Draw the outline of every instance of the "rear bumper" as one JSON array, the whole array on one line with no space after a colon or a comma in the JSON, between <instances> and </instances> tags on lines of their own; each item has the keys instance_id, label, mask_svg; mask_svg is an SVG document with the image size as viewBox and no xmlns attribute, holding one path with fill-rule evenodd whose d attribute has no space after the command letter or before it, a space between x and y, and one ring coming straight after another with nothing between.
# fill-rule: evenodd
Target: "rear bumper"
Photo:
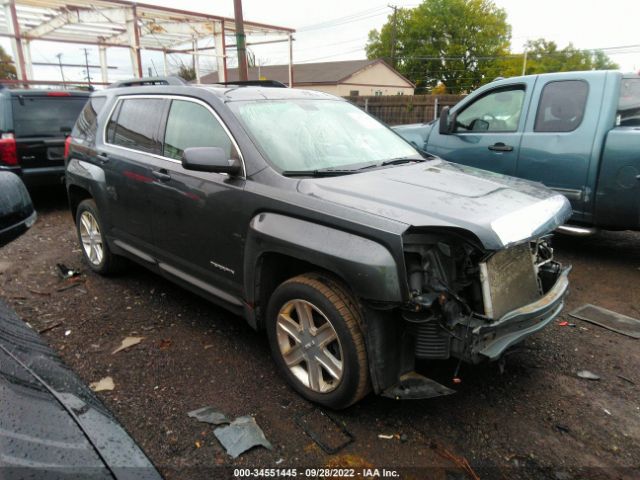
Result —
<instances>
[{"instance_id":1,"label":"rear bumper","mask_svg":"<svg viewBox=\"0 0 640 480\"><path fill-rule=\"evenodd\" d=\"M13 240L18 237L34 224L37 218L37 214L34 210L28 217L18 223L2 229L0 229L0 247Z\"/></svg>"},{"instance_id":2,"label":"rear bumper","mask_svg":"<svg viewBox=\"0 0 640 480\"><path fill-rule=\"evenodd\" d=\"M569 288L568 275L572 267L567 267L560 272L552 288L541 298L535 302L507 313L498 320L488 324L475 327L472 331L473 338L470 351L471 361L475 363L486 359L493 360L498 359L506 349L545 327L559 315L564 305L564 300Z\"/></svg>"},{"instance_id":3,"label":"rear bumper","mask_svg":"<svg viewBox=\"0 0 640 480\"><path fill-rule=\"evenodd\" d=\"M36 168L22 168L22 177L25 184L30 187L50 185L62 185L64 180L65 173L65 169L64 165L57 166Z\"/></svg>"}]
</instances>

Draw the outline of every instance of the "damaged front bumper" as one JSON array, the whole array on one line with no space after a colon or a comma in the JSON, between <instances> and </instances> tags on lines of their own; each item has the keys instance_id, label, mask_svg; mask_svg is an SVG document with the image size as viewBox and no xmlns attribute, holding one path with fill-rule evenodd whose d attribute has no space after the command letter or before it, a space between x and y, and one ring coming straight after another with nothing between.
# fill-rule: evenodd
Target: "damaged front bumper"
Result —
<instances>
[{"instance_id":1,"label":"damaged front bumper","mask_svg":"<svg viewBox=\"0 0 640 480\"><path fill-rule=\"evenodd\" d=\"M567 267L560 271L554 285L547 292L544 296L534 302L506 313L499 319L490 323L474 327L470 332L471 337L466 360L476 363L485 360L496 360L511 346L522 341L527 337L545 327L559 315L564 305L564 299L568 291L569 284L568 277L571 267Z\"/></svg>"}]
</instances>

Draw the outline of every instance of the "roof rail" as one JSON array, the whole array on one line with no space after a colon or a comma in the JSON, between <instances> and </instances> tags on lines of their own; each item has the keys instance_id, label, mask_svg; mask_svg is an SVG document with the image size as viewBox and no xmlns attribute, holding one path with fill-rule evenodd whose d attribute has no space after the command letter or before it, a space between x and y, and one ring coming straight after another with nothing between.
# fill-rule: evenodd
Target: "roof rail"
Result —
<instances>
[{"instance_id":1,"label":"roof rail","mask_svg":"<svg viewBox=\"0 0 640 480\"><path fill-rule=\"evenodd\" d=\"M115 82L109 85L107 88L117 88L126 87L145 86L178 85L185 85L188 83L181 78L176 76L171 76L163 77L157 76L159 77L150 77L136 78Z\"/></svg>"},{"instance_id":2,"label":"roof rail","mask_svg":"<svg viewBox=\"0 0 640 480\"><path fill-rule=\"evenodd\" d=\"M257 86L277 88L287 88L287 86L281 82L274 80L249 80L245 81L241 81L219 82L214 83L218 85L231 86Z\"/></svg>"}]
</instances>

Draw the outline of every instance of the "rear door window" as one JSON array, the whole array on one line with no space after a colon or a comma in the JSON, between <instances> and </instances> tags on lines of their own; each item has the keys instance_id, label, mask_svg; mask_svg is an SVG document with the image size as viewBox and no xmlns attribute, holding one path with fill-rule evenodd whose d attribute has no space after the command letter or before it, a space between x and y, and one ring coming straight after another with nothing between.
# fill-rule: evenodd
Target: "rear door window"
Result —
<instances>
[{"instance_id":1,"label":"rear door window","mask_svg":"<svg viewBox=\"0 0 640 480\"><path fill-rule=\"evenodd\" d=\"M164 142L163 156L181 161L183 151L187 148L198 147L220 147L226 152L228 158L239 158L224 128L209 110L202 105L191 101L173 100L170 109L167 121Z\"/></svg>"},{"instance_id":2,"label":"rear door window","mask_svg":"<svg viewBox=\"0 0 640 480\"><path fill-rule=\"evenodd\" d=\"M553 81L544 86L538 108L534 129L535 132L569 132L575 130L581 123L584 115L588 94L588 85L585 81L579 80L569 80L565 81Z\"/></svg>"},{"instance_id":3,"label":"rear door window","mask_svg":"<svg viewBox=\"0 0 640 480\"><path fill-rule=\"evenodd\" d=\"M12 97L13 125L15 136L19 138L28 137L63 137L71 131L80 113L87 101L88 97L58 96L37 96L20 95Z\"/></svg>"},{"instance_id":4,"label":"rear door window","mask_svg":"<svg viewBox=\"0 0 640 480\"><path fill-rule=\"evenodd\" d=\"M95 140L96 128L96 123L97 117L106 101L106 97L92 97L86 104L78 118L71 135L76 139L91 142Z\"/></svg>"},{"instance_id":5,"label":"rear door window","mask_svg":"<svg viewBox=\"0 0 640 480\"><path fill-rule=\"evenodd\" d=\"M620 96L617 114L617 124L623 126L640 126L640 78L622 78Z\"/></svg>"},{"instance_id":6,"label":"rear door window","mask_svg":"<svg viewBox=\"0 0 640 480\"><path fill-rule=\"evenodd\" d=\"M108 137L108 142L115 145L148 153L160 154L161 150L158 132L165 104L165 99L135 98L120 100L121 105L115 109L107 127Z\"/></svg>"}]
</instances>

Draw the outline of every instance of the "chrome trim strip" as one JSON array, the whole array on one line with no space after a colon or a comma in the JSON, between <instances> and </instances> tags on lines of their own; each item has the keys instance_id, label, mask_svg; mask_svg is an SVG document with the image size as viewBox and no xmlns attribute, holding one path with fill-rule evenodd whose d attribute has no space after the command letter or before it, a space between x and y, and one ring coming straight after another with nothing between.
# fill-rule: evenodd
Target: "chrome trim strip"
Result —
<instances>
[{"instance_id":1,"label":"chrome trim strip","mask_svg":"<svg viewBox=\"0 0 640 480\"><path fill-rule=\"evenodd\" d=\"M107 142L106 130L116 108L120 102L126 99L156 99L161 98L163 99L187 101L198 104L206 108L214 117L218 121L233 144L240 157L243 171L241 177L246 179L246 164L242 153L236 140L224 122L214 109L202 100L187 96L160 94L155 95L147 94L141 94L137 95L124 95L118 96L111 109L102 130L102 140L104 144L110 147L132 152L139 154L145 155L182 165L181 161L160 155L141 151L113 144ZM222 173L218 175L228 175Z\"/></svg>"},{"instance_id":2,"label":"chrome trim strip","mask_svg":"<svg viewBox=\"0 0 640 480\"><path fill-rule=\"evenodd\" d=\"M583 191L579 189L558 188L552 187L550 188L558 193L559 193L572 200L581 201L583 197Z\"/></svg>"},{"instance_id":3,"label":"chrome trim strip","mask_svg":"<svg viewBox=\"0 0 640 480\"><path fill-rule=\"evenodd\" d=\"M158 263L159 268L170 274L183 280L227 302L241 307L243 304L239 299L188 274L176 268L164 263Z\"/></svg>"},{"instance_id":4,"label":"chrome trim strip","mask_svg":"<svg viewBox=\"0 0 640 480\"><path fill-rule=\"evenodd\" d=\"M594 235L598 232L598 229L594 227L582 227L571 225L561 225L555 230L564 234L583 237Z\"/></svg>"}]
</instances>

